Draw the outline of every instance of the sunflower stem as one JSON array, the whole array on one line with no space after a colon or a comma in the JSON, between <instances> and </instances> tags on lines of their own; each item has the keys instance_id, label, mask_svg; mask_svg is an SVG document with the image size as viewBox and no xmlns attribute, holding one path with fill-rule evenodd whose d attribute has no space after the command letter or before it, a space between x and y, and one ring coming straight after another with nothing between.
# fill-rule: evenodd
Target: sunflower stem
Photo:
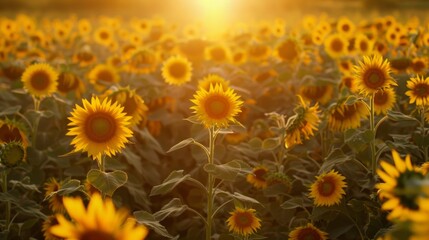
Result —
<instances>
[{"instance_id":1,"label":"sunflower stem","mask_svg":"<svg viewBox=\"0 0 429 240\"><path fill-rule=\"evenodd\" d=\"M6 202L5 219L5 229L9 229L11 209L11 202L9 201ZM8 192L7 181L7 172L5 171L3 171L2 176L2 189L5 194Z\"/></svg>"},{"instance_id":2,"label":"sunflower stem","mask_svg":"<svg viewBox=\"0 0 429 240\"><path fill-rule=\"evenodd\" d=\"M40 100L34 97L33 96L34 104L34 109L36 114L32 128L32 145L34 149L36 145L38 127L40 122L40 115L39 111L40 107Z\"/></svg>"},{"instance_id":3,"label":"sunflower stem","mask_svg":"<svg viewBox=\"0 0 429 240\"><path fill-rule=\"evenodd\" d=\"M207 218L206 223L207 221L206 236L206 240L211 240L212 228L213 206L214 199L213 198L213 194L215 190L214 183L214 178L212 174L208 172L207 193L208 193L207 200ZM212 128L209 128L209 152L208 163L210 164L214 164L214 149L216 137L217 135L214 127L210 127Z\"/></svg>"},{"instance_id":4,"label":"sunflower stem","mask_svg":"<svg viewBox=\"0 0 429 240\"><path fill-rule=\"evenodd\" d=\"M370 130L372 135L371 138L370 142L371 154L371 166L372 172L375 176L376 172L377 162L376 155L375 136L376 135L375 128L375 123L374 119L375 117L374 102L374 98L375 92L370 98Z\"/></svg>"},{"instance_id":5,"label":"sunflower stem","mask_svg":"<svg viewBox=\"0 0 429 240\"><path fill-rule=\"evenodd\" d=\"M104 153L99 161L97 161L99 169L102 173L105 173L105 156ZM102 198L104 201L106 197L106 194L103 192L101 192Z\"/></svg>"},{"instance_id":6,"label":"sunflower stem","mask_svg":"<svg viewBox=\"0 0 429 240\"><path fill-rule=\"evenodd\" d=\"M427 162L428 158L427 147L425 145L426 132L425 129L425 107L424 105L420 108L421 122L420 120L421 129L421 133L423 140L423 145L422 149L424 154L424 162Z\"/></svg>"}]
</instances>

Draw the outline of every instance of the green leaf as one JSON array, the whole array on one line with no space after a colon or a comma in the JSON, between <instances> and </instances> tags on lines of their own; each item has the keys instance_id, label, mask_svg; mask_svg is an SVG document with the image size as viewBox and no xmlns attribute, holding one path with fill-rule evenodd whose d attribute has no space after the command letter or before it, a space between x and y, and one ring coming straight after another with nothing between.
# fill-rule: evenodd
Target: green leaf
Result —
<instances>
[{"instance_id":1,"label":"green leaf","mask_svg":"<svg viewBox=\"0 0 429 240\"><path fill-rule=\"evenodd\" d=\"M61 195L61 196L70 194L74 192L79 191L83 189L83 186L81 185L79 180L73 179L71 179L63 183L59 189L59 190L53 192L46 196L44 200L46 200L57 194Z\"/></svg>"},{"instance_id":2,"label":"green leaf","mask_svg":"<svg viewBox=\"0 0 429 240\"><path fill-rule=\"evenodd\" d=\"M140 174L143 174L143 164L141 160L141 157L133 152L128 148L126 148L126 149L122 151L122 155L124 156L128 163L132 165L135 170Z\"/></svg>"},{"instance_id":3,"label":"green leaf","mask_svg":"<svg viewBox=\"0 0 429 240\"><path fill-rule=\"evenodd\" d=\"M279 141L279 138L268 138L264 140L263 139L262 145L262 149L265 150L272 150L277 147L279 146L281 141Z\"/></svg>"},{"instance_id":4,"label":"green leaf","mask_svg":"<svg viewBox=\"0 0 429 240\"><path fill-rule=\"evenodd\" d=\"M395 111L389 111L388 110L387 115L390 120L397 121L416 121L414 122L418 123L418 120L415 118L407 115L401 112Z\"/></svg>"},{"instance_id":5,"label":"green leaf","mask_svg":"<svg viewBox=\"0 0 429 240\"><path fill-rule=\"evenodd\" d=\"M154 231L158 234L164 237L169 238L173 238L173 236L169 234L165 227L160 224L153 215L148 212L144 211L137 211L133 213L133 214L136 220L139 224L143 224Z\"/></svg>"},{"instance_id":6,"label":"green leaf","mask_svg":"<svg viewBox=\"0 0 429 240\"><path fill-rule=\"evenodd\" d=\"M40 194L40 191L36 185L34 184L26 184L20 181L14 180L10 180L9 182L12 186L12 188L18 187L23 189L25 190L39 192Z\"/></svg>"},{"instance_id":7,"label":"green leaf","mask_svg":"<svg viewBox=\"0 0 429 240\"><path fill-rule=\"evenodd\" d=\"M169 153L176 150L180 149L196 141L192 138L188 138L188 139L183 140L170 148L167 152L168 153Z\"/></svg>"},{"instance_id":8,"label":"green leaf","mask_svg":"<svg viewBox=\"0 0 429 240\"><path fill-rule=\"evenodd\" d=\"M187 205L183 205L180 199L178 198L173 198L170 202L163 206L162 209L152 215L159 221L160 221L164 220L167 217L171 215L171 216L176 217L180 215L185 211L186 211L188 207Z\"/></svg>"},{"instance_id":9,"label":"green leaf","mask_svg":"<svg viewBox=\"0 0 429 240\"><path fill-rule=\"evenodd\" d=\"M248 143L252 150L260 150L262 146L262 140L259 138L255 137L255 138L250 139Z\"/></svg>"},{"instance_id":10,"label":"green leaf","mask_svg":"<svg viewBox=\"0 0 429 240\"><path fill-rule=\"evenodd\" d=\"M303 197L292 197L292 198L284 202L279 206L284 209L293 209L306 207L310 204L304 203Z\"/></svg>"},{"instance_id":11,"label":"green leaf","mask_svg":"<svg viewBox=\"0 0 429 240\"><path fill-rule=\"evenodd\" d=\"M93 186L103 193L109 196L112 196L115 191L126 183L128 178L127 174L123 171L117 170L109 173L103 172L97 169L92 169L88 172L87 177L87 179L90 183Z\"/></svg>"},{"instance_id":12,"label":"green leaf","mask_svg":"<svg viewBox=\"0 0 429 240\"><path fill-rule=\"evenodd\" d=\"M178 170L170 173L170 175L166 178L162 184L153 187L151 191L150 196L163 195L168 193L176 187L176 186L182 182L187 180L190 176L189 174L185 175L183 175L184 170Z\"/></svg>"},{"instance_id":13,"label":"green leaf","mask_svg":"<svg viewBox=\"0 0 429 240\"><path fill-rule=\"evenodd\" d=\"M242 161L238 160L233 160L225 164L220 165L208 163L204 165L204 170L209 173L210 173L217 178L222 179L228 181L234 181L237 176L240 172L246 172L246 173L250 172L251 167ZM247 168L248 169L243 169L243 168Z\"/></svg>"},{"instance_id":14,"label":"green leaf","mask_svg":"<svg viewBox=\"0 0 429 240\"><path fill-rule=\"evenodd\" d=\"M236 200L243 202L247 202L261 205L262 206L263 206L259 201L255 199L244 195L237 192L235 192L232 194L229 192L218 189L216 189L216 194L220 194L221 193L226 195Z\"/></svg>"},{"instance_id":15,"label":"green leaf","mask_svg":"<svg viewBox=\"0 0 429 240\"><path fill-rule=\"evenodd\" d=\"M344 134L344 140L347 144L353 151L357 153L361 152L367 148L370 142L373 138L373 132L369 130L363 131L358 130L354 129L349 129L351 130L347 130Z\"/></svg>"},{"instance_id":16,"label":"green leaf","mask_svg":"<svg viewBox=\"0 0 429 240\"><path fill-rule=\"evenodd\" d=\"M9 107L0 112L0 116L11 115L16 114L21 108L20 104L15 106Z\"/></svg>"}]
</instances>

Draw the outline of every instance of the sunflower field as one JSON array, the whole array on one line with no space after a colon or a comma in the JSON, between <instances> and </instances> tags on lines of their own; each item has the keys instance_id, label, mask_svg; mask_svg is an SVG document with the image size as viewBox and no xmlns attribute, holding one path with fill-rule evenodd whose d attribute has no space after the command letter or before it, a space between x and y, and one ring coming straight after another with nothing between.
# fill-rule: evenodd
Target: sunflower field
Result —
<instances>
[{"instance_id":1,"label":"sunflower field","mask_svg":"<svg viewBox=\"0 0 429 240\"><path fill-rule=\"evenodd\" d=\"M109 12L101 14L90 13L46 14L39 12L0 11L0 224L0 239L140 240L147 239L219 240L284 239L300 240L429 239L429 19L426 14L401 13L335 14L321 13L269 16L246 20L231 20L222 15L228 2L201 0L206 19L199 21L174 21L163 15L134 16Z\"/></svg>"}]
</instances>

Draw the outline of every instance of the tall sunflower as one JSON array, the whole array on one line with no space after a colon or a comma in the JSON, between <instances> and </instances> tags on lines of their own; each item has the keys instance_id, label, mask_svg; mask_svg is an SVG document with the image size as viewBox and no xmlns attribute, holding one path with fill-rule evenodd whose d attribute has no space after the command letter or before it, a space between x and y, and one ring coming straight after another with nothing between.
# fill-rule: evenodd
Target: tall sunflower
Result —
<instances>
[{"instance_id":1,"label":"tall sunflower","mask_svg":"<svg viewBox=\"0 0 429 240\"><path fill-rule=\"evenodd\" d=\"M268 171L269 171L267 167L263 166L259 166L254 168L253 168L252 172L247 175L246 180L256 188L261 189L262 189L266 188L268 184L267 183Z\"/></svg>"},{"instance_id":2,"label":"tall sunflower","mask_svg":"<svg viewBox=\"0 0 429 240\"><path fill-rule=\"evenodd\" d=\"M198 88L201 88L207 90L205 91L209 91L211 85L215 86L217 84L222 85L220 86L224 89L228 89L229 87L229 81L226 80L222 77L216 74L209 74L198 82Z\"/></svg>"},{"instance_id":3,"label":"tall sunflower","mask_svg":"<svg viewBox=\"0 0 429 240\"><path fill-rule=\"evenodd\" d=\"M83 107L76 105L76 107L71 114L73 116L68 118L71 122L67 125L70 127L67 136L75 136L71 143L75 146L75 151L84 151L95 160L100 161L103 154L110 156L114 155L122 149L132 135L132 132L129 128L131 117L127 116L123 109L117 102L113 103L106 98L101 103L98 97L93 97L90 102L84 98L83 103Z\"/></svg>"},{"instance_id":4,"label":"tall sunflower","mask_svg":"<svg viewBox=\"0 0 429 240\"><path fill-rule=\"evenodd\" d=\"M396 95L394 89L390 88L385 88L387 89L382 89L375 92L374 97L374 109L376 114L386 114L388 110L392 109L396 101Z\"/></svg>"},{"instance_id":5,"label":"tall sunflower","mask_svg":"<svg viewBox=\"0 0 429 240\"><path fill-rule=\"evenodd\" d=\"M213 126L222 127L227 127L230 122L236 122L235 118L237 114L241 112L241 107L243 103L236 94L232 88L223 89L219 84L214 85L216 86L211 85L208 91L204 89L200 88L193 97L195 98L190 101L196 105L191 107L197 117L203 124L207 129Z\"/></svg>"},{"instance_id":6,"label":"tall sunflower","mask_svg":"<svg viewBox=\"0 0 429 240\"><path fill-rule=\"evenodd\" d=\"M344 39L345 38L338 34L332 34L328 36L327 36L324 41L324 48L328 55L333 58L336 59L341 57L347 54L348 42L348 41Z\"/></svg>"},{"instance_id":7,"label":"tall sunflower","mask_svg":"<svg viewBox=\"0 0 429 240\"><path fill-rule=\"evenodd\" d=\"M25 89L32 95L36 97L41 98L48 96L55 92L57 89L57 85L58 73L49 64L45 63L37 63L27 67L23 73L21 79L23 83Z\"/></svg>"},{"instance_id":8,"label":"tall sunflower","mask_svg":"<svg viewBox=\"0 0 429 240\"><path fill-rule=\"evenodd\" d=\"M112 200L109 199L103 200L99 194L93 194L86 210L81 198L76 198L64 197L64 205L68 214L73 221L67 220L64 215L58 214L56 216L58 223L50 228L50 233L54 235L68 240L77 239L103 239L120 240L143 239L147 236L148 232L147 228L142 225L136 225L136 220L133 218L129 218L129 215L127 211L122 209L116 210Z\"/></svg>"},{"instance_id":9,"label":"tall sunflower","mask_svg":"<svg viewBox=\"0 0 429 240\"><path fill-rule=\"evenodd\" d=\"M388 216L388 219L394 219L407 220L419 214L420 208L418 202L421 197L422 191L415 191L416 181L423 180L424 176L419 168L414 167L411 162L411 159L409 153L403 160L397 151L392 150L392 154L394 165L389 164L387 161L381 161L380 164L383 169L377 169L377 174L384 182L377 184L376 187L379 191L378 193L381 198L386 200L382 205L382 209L385 210L391 211Z\"/></svg>"},{"instance_id":10,"label":"tall sunflower","mask_svg":"<svg viewBox=\"0 0 429 240\"><path fill-rule=\"evenodd\" d=\"M298 45L297 41L291 38L288 38L283 40L278 43L275 49L275 55L281 60L287 62L294 62L298 60L300 56L301 52L300 46Z\"/></svg>"},{"instance_id":11,"label":"tall sunflower","mask_svg":"<svg viewBox=\"0 0 429 240\"><path fill-rule=\"evenodd\" d=\"M305 226L303 226L295 228L294 230L289 233L289 240L305 240L309 239L314 240L326 240L328 235L327 233L320 230L316 227L310 223L309 223Z\"/></svg>"},{"instance_id":12,"label":"tall sunflower","mask_svg":"<svg viewBox=\"0 0 429 240\"><path fill-rule=\"evenodd\" d=\"M300 103L295 110L295 114L287 120L286 128L285 147L288 148L292 147L297 144L302 144L302 139L308 139L314 135L314 130L317 130L318 125L320 121L319 114L318 104L311 107L307 105L307 103L299 96Z\"/></svg>"},{"instance_id":13,"label":"tall sunflower","mask_svg":"<svg viewBox=\"0 0 429 240\"><path fill-rule=\"evenodd\" d=\"M228 218L227 222L228 228L229 226L229 231L233 232L239 235L246 236L250 235L257 231L261 226L260 219L255 216L255 209L246 209L244 208L236 207L234 211L230 212L231 216Z\"/></svg>"},{"instance_id":14,"label":"tall sunflower","mask_svg":"<svg viewBox=\"0 0 429 240\"><path fill-rule=\"evenodd\" d=\"M407 82L407 88L410 89L405 94L410 97L410 99L409 103L416 103L417 106L425 106L429 105L429 77L424 78L423 76L417 76L413 78L410 78L409 82L408 80Z\"/></svg>"},{"instance_id":15,"label":"tall sunflower","mask_svg":"<svg viewBox=\"0 0 429 240\"><path fill-rule=\"evenodd\" d=\"M390 75L391 72L390 65L387 59L383 59L380 55L374 55L371 57L364 56L363 61L359 61L359 66L356 66L354 70L355 77L357 90L365 96L369 96L375 93L377 90L397 85L394 79Z\"/></svg>"},{"instance_id":16,"label":"tall sunflower","mask_svg":"<svg viewBox=\"0 0 429 240\"><path fill-rule=\"evenodd\" d=\"M191 62L184 57L179 55L175 56L173 56L166 60L163 64L162 71L162 75L164 79L168 84L175 85L181 85L185 83L190 81L192 76L192 66Z\"/></svg>"},{"instance_id":17,"label":"tall sunflower","mask_svg":"<svg viewBox=\"0 0 429 240\"><path fill-rule=\"evenodd\" d=\"M100 92L103 91L109 86L120 81L120 76L116 68L112 66L104 64L100 64L92 68L88 74L89 82L94 85L95 89Z\"/></svg>"},{"instance_id":18,"label":"tall sunflower","mask_svg":"<svg viewBox=\"0 0 429 240\"><path fill-rule=\"evenodd\" d=\"M331 172L321 174L316 177L316 181L311 185L310 190L310 197L314 199L314 204L317 206L330 206L338 204L341 201L342 197L345 193L344 188L347 187L347 183L344 181L345 177L338 173L334 170L329 171Z\"/></svg>"},{"instance_id":19,"label":"tall sunflower","mask_svg":"<svg viewBox=\"0 0 429 240\"><path fill-rule=\"evenodd\" d=\"M346 104L345 102L341 103L337 103L336 105L332 107L328 114L328 127L334 131L344 131L348 129L353 129L359 127L361 123L361 119L366 119L369 115L369 111L364 102L357 101L357 102L350 104Z\"/></svg>"}]
</instances>

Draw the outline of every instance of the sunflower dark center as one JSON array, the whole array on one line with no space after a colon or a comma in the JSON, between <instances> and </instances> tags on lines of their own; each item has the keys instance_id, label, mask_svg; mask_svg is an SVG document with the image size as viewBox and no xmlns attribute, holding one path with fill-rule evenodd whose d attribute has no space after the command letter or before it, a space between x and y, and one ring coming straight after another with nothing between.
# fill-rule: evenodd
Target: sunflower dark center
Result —
<instances>
[{"instance_id":1,"label":"sunflower dark center","mask_svg":"<svg viewBox=\"0 0 429 240\"><path fill-rule=\"evenodd\" d=\"M225 97L217 95L213 95L208 97L204 104L204 109L209 118L217 119L221 119L226 118L228 114L230 109L230 102Z\"/></svg>"},{"instance_id":2,"label":"sunflower dark center","mask_svg":"<svg viewBox=\"0 0 429 240\"><path fill-rule=\"evenodd\" d=\"M115 135L117 128L116 122L114 118L109 114L101 112L93 113L93 114L89 115L85 123L85 133L88 138L92 141L99 143L104 143L112 139Z\"/></svg>"},{"instance_id":3,"label":"sunflower dark center","mask_svg":"<svg viewBox=\"0 0 429 240\"><path fill-rule=\"evenodd\" d=\"M361 51L365 51L364 52L368 50L368 43L365 41L361 41L359 45Z\"/></svg>"},{"instance_id":4,"label":"sunflower dark center","mask_svg":"<svg viewBox=\"0 0 429 240\"><path fill-rule=\"evenodd\" d=\"M80 52L77 54L77 58L79 61L88 62L92 61L94 59L94 55L92 53L88 52Z\"/></svg>"},{"instance_id":5,"label":"sunflower dark center","mask_svg":"<svg viewBox=\"0 0 429 240\"><path fill-rule=\"evenodd\" d=\"M180 78L184 77L187 71L187 70L186 66L183 63L179 62L175 62L169 66L169 73L175 78Z\"/></svg>"},{"instance_id":6,"label":"sunflower dark center","mask_svg":"<svg viewBox=\"0 0 429 240\"><path fill-rule=\"evenodd\" d=\"M342 25L342 29L344 32L348 32L350 30L350 26L351 25L346 24Z\"/></svg>"},{"instance_id":7,"label":"sunflower dark center","mask_svg":"<svg viewBox=\"0 0 429 240\"><path fill-rule=\"evenodd\" d=\"M264 169L257 169L253 171L254 177L259 180L264 181L265 181L265 177L267 173L268 172Z\"/></svg>"},{"instance_id":8,"label":"sunflower dark center","mask_svg":"<svg viewBox=\"0 0 429 240\"><path fill-rule=\"evenodd\" d=\"M376 93L374 97L374 104L377 105L382 105L386 103L388 99L388 94L384 91L380 91Z\"/></svg>"},{"instance_id":9,"label":"sunflower dark center","mask_svg":"<svg viewBox=\"0 0 429 240\"><path fill-rule=\"evenodd\" d=\"M247 212L237 212L235 216L235 222L237 227L240 228L246 228L251 226L253 221L253 216L251 213Z\"/></svg>"},{"instance_id":10,"label":"sunflower dark center","mask_svg":"<svg viewBox=\"0 0 429 240\"><path fill-rule=\"evenodd\" d=\"M385 74L380 69L376 68L371 68L367 70L366 70L363 75L363 81L366 87L370 88L374 90L384 86L387 80Z\"/></svg>"},{"instance_id":11,"label":"sunflower dark center","mask_svg":"<svg viewBox=\"0 0 429 240\"><path fill-rule=\"evenodd\" d=\"M104 31L102 33L101 31L99 35L101 39L105 40L109 38L109 33L108 33Z\"/></svg>"},{"instance_id":12,"label":"sunflower dark center","mask_svg":"<svg viewBox=\"0 0 429 240\"><path fill-rule=\"evenodd\" d=\"M414 94L418 97L428 97L429 95L429 85L424 83L418 83L420 84L416 84L414 88Z\"/></svg>"},{"instance_id":13,"label":"sunflower dark center","mask_svg":"<svg viewBox=\"0 0 429 240\"><path fill-rule=\"evenodd\" d=\"M333 40L330 45L332 50L335 52L339 52L343 51L344 46L342 41L340 39L337 38L333 39Z\"/></svg>"},{"instance_id":14,"label":"sunflower dark center","mask_svg":"<svg viewBox=\"0 0 429 240\"><path fill-rule=\"evenodd\" d=\"M107 233L99 230L90 230L85 232L80 236L79 240L115 240L115 238L111 233Z\"/></svg>"},{"instance_id":15,"label":"sunflower dark center","mask_svg":"<svg viewBox=\"0 0 429 240\"><path fill-rule=\"evenodd\" d=\"M412 66L413 70L416 72L420 72L425 68L425 64L421 61L417 61L413 63Z\"/></svg>"},{"instance_id":16,"label":"sunflower dark center","mask_svg":"<svg viewBox=\"0 0 429 240\"><path fill-rule=\"evenodd\" d=\"M350 88L348 89L352 88L353 84L353 78L351 77L344 77L343 80L344 85L348 88Z\"/></svg>"},{"instance_id":17,"label":"sunflower dark center","mask_svg":"<svg viewBox=\"0 0 429 240\"><path fill-rule=\"evenodd\" d=\"M111 72L106 70L102 70L98 72L97 76L97 80L108 82L113 82L114 80L114 78Z\"/></svg>"},{"instance_id":18,"label":"sunflower dark center","mask_svg":"<svg viewBox=\"0 0 429 240\"><path fill-rule=\"evenodd\" d=\"M336 187L335 184L334 179L326 177L324 177L322 181L318 184L318 191L320 195L327 197L331 196L334 192Z\"/></svg>"},{"instance_id":19,"label":"sunflower dark center","mask_svg":"<svg viewBox=\"0 0 429 240\"><path fill-rule=\"evenodd\" d=\"M322 239L319 233L313 229L311 228L305 228L300 230L298 235L297 240L320 240Z\"/></svg>"},{"instance_id":20,"label":"sunflower dark center","mask_svg":"<svg viewBox=\"0 0 429 240\"><path fill-rule=\"evenodd\" d=\"M37 90L45 90L50 84L50 76L44 71L38 71L32 74L30 81L32 87Z\"/></svg>"},{"instance_id":21,"label":"sunflower dark center","mask_svg":"<svg viewBox=\"0 0 429 240\"><path fill-rule=\"evenodd\" d=\"M283 60L287 61L291 61L295 60L298 56L298 51L295 42L294 42L291 40L287 40L280 45L277 50L278 52L279 57Z\"/></svg>"}]
</instances>

